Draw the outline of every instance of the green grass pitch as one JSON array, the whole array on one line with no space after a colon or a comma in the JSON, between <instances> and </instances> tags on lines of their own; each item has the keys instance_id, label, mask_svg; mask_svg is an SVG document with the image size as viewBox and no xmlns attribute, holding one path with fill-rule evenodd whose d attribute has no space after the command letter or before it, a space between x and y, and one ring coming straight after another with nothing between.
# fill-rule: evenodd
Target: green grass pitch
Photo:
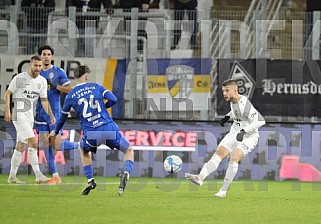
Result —
<instances>
[{"instance_id":1,"label":"green grass pitch","mask_svg":"<svg viewBox=\"0 0 321 224\"><path fill-rule=\"evenodd\" d=\"M214 198L213 194L221 187L221 180L207 180L202 187L196 187L184 179L168 178L131 178L124 194L121 198L117 194L118 183L119 179L115 177L95 177L98 187L87 196L82 196L81 192L86 184L85 177L77 176L62 176L63 184L52 186L34 184L34 176L18 176L22 179L29 182L25 185L12 185L6 183L7 175L0 175L0 194L1 198L0 217L0 223L69 223L110 223L167 223L198 223L222 223L226 224L231 223L257 224L262 223L301 223L305 224L312 223L321 223L321 183L303 183L292 181L234 181L226 198Z\"/></svg>"}]
</instances>

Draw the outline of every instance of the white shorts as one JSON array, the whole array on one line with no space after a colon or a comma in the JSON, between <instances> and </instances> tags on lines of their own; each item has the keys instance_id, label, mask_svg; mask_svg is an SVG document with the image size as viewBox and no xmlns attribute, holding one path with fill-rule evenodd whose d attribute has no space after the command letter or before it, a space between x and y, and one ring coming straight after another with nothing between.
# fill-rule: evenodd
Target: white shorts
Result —
<instances>
[{"instance_id":1,"label":"white shorts","mask_svg":"<svg viewBox=\"0 0 321 224\"><path fill-rule=\"evenodd\" d=\"M253 135L245 134L242 142L237 141L236 138L237 133L233 133L229 132L222 140L219 144L220 145L228 149L231 154L235 148L241 149L245 156L246 155L251 152L253 148L257 145L259 137L258 135Z\"/></svg>"},{"instance_id":2,"label":"white shorts","mask_svg":"<svg viewBox=\"0 0 321 224\"><path fill-rule=\"evenodd\" d=\"M28 143L28 139L34 137L35 135L33 131L33 122L27 121L13 121L13 126L14 124L17 133L16 140L16 142L26 143L26 144Z\"/></svg>"}]
</instances>

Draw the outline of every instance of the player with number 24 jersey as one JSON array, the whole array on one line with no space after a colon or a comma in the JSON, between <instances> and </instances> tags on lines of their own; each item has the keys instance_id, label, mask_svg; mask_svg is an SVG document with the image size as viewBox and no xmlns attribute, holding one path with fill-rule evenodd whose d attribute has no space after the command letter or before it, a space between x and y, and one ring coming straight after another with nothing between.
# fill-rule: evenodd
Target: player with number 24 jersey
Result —
<instances>
[{"instance_id":1,"label":"player with number 24 jersey","mask_svg":"<svg viewBox=\"0 0 321 224\"><path fill-rule=\"evenodd\" d=\"M105 89L102 85L95 83L88 83L75 86L73 90L69 92L65 100L62 113L68 114L72 106L80 119L80 123L83 131L98 127L109 123L113 121L106 109L104 103L104 99L108 100L109 104L108 107L112 106L118 99L109 91Z\"/></svg>"}]
</instances>

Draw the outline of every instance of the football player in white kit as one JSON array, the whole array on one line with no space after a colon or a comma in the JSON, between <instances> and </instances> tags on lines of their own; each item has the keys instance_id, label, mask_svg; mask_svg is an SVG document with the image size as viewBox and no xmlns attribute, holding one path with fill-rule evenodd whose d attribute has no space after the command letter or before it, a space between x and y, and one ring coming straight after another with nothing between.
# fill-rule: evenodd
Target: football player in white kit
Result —
<instances>
[{"instance_id":1,"label":"football player in white kit","mask_svg":"<svg viewBox=\"0 0 321 224\"><path fill-rule=\"evenodd\" d=\"M238 170L238 163L257 145L259 136L258 128L265 124L265 120L257 110L253 106L247 97L243 96L238 93L238 89L237 82L232 79L225 80L222 85L222 90L225 101L230 103L231 110L225 117L220 120L220 125L222 126L232 118L233 123L228 134L225 136L219 144L216 151L210 160L206 163L204 165L198 175L194 175L189 173L185 173L186 179L199 186L203 185L203 180L209 175L216 170L223 159L229 156L230 159L221 190L213 196L220 197L226 197L226 193Z\"/></svg>"},{"instance_id":2,"label":"football player in white kit","mask_svg":"<svg viewBox=\"0 0 321 224\"><path fill-rule=\"evenodd\" d=\"M50 108L47 97L47 82L45 78L39 75L42 68L42 59L38 56L33 56L30 61L30 70L27 72L23 72L14 77L10 83L8 89L4 95L5 103L5 121L9 122L13 121L13 123L17 132L15 149L11 159L11 165L10 174L8 179L8 183L21 184L25 182L19 180L16 176L17 172L22 156L23 151L27 148L30 163L35 174L37 183L47 183L50 179L43 175L39 169L37 151L37 142L33 130L35 105L39 97L41 98L41 102L43 107L48 114L48 123L55 124L55 119ZM11 102L10 96L15 103L12 115L10 109Z\"/></svg>"}]
</instances>

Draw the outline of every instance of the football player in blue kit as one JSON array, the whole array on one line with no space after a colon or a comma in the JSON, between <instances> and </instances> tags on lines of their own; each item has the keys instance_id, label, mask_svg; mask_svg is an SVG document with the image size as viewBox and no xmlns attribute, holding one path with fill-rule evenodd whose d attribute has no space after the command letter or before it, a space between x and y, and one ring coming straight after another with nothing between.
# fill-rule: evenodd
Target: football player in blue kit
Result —
<instances>
[{"instance_id":1,"label":"football player in blue kit","mask_svg":"<svg viewBox=\"0 0 321 224\"><path fill-rule=\"evenodd\" d=\"M41 58L43 62L43 67L40 73L47 81L48 87L47 91L48 93L48 99L54 115L57 121L59 119L61 112L61 93L69 93L72 89L70 82L64 70L52 64L53 54L54 56L54 51L49 45L45 45L38 49L38 53ZM78 149L78 143L66 141L61 141L61 133L54 138L48 139L48 135L51 130L55 130L55 125L50 126L47 122L48 120L47 115L41 105L39 101L38 101L36 109L35 126L36 130L38 134L38 144L39 148L43 148L49 165L49 169L53 176L47 184L56 184L61 183L61 179L58 173L57 167L55 161L55 150L63 150Z\"/></svg>"},{"instance_id":2,"label":"football player in blue kit","mask_svg":"<svg viewBox=\"0 0 321 224\"><path fill-rule=\"evenodd\" d=\"M96 185L94 180L91 153L96 153L97 147L103 144L107 145L110 149L118 149L124 153L124 171L120 176L120 184L118 190L119 196L123 195L125 187L134 164L134 153L132 147L127 139L120 133L117 125L110 116L106 108L110 108L117 102L117 98L109 91L99 84L89 82L90 71L87 65L81 65L73 72L76 79L76 85L71 92L68 93L65 99L61 116L55 130L50 133L50 136L54 136L58 134L63 126L72 107L75 111L79 119L83 134L80 144L80 150L84 173L88 181L88 185L82 190L82 195L88 195L92 189L95 189Z\"/></svg>"}]
</instances>

